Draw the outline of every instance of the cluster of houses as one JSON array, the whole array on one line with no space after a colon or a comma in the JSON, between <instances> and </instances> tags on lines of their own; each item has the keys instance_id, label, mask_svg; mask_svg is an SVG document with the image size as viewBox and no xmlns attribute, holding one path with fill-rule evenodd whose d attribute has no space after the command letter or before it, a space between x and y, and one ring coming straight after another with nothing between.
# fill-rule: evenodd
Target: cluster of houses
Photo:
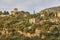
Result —
<instances>
[{"instance_id":1,"label":"cluster of houses","mask_svg":"<svg viewBox=\"0 0 60 40\"><path fill-rule=\"evenodd\" d=\"M15 15L19 13L21 13L21 11L18 11L18 8L14 8L11 12L8 12L8 13L4 13L8 11L6 11L2 13L0 13L0 17L5 17L5 16ZM21 14L23 17L26 17L30 14L28 14L29 12L26 12L24 14L23 13ZM22 12L23 12L23 11Z\"/></svg>"},{"instance_id":2,"label":"cluster of houses","mask_svg":"<svg viewBox=\"0 0 60 40\"><path fill-rule=\"evenodd\" d=\"M19 12L17 8L14 8L14 10L10 12L9 14L6 15L0 15L1 17L10 16L10 15L16 15L17 13L21 13L22 16L24 17L27 17L29 14L28 12L22 13L20 11ZM59 18L51 18L49 19L52 22L58 21L60 17L60 12L55 12L54 10L52 14L54 14L57 17ZM40 19L39 18L31 18L31 19L29 19L29 23L33 24L32 23L39 23L40 22ZM40 17L45 17L45 14L47 14L48 15L49 14L49 11L51 12L51 10L45 10L45 12L44 11L40 12ZM45 19L44 21L46 21ZM48 13L48 14L47 13Z\"/></svg>"},{"instance_id":3,"label":"cluster of houses","mask_svg":"<svg viewBox=\"0 0 60 40\"><path fill-rule=\"evenodd\" d=\"M31 23L42 23L44 21L56 22L60 22L60 12L59 11L55 12L54 9L52 12L49 8L49 10L45 10L41 12L40 13L40 17L45 18L46 15L48 15L47 19L49 16L52 16L48 14L52 14L53 16L47 20L45 20L45 19L41 21L39 18L32 18L28 21Z\"/></svg>"},{"instance_id":4,"label":"cluster of houses","mask_svg":"<svg viewBox=\"0 0 60 40\"><path fill-rule=\"evenodd\" d=\"M49 9L47 10L43 10L45 11L40 12L40 16L45 18L46 14L48 15L47 18L50 16L52 17L48 19L52 22L56 22L60 20L60 12L58 11L53 10ZM54 16L51 16L52 15Z\"/></svg>"}]
</instances>

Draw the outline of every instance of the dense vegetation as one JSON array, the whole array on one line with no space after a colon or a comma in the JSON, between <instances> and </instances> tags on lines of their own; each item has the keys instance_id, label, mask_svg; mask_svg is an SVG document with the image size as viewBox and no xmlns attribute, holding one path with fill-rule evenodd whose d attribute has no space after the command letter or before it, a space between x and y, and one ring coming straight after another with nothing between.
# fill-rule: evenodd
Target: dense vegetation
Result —
<instances>
[{"instance_id":1,"label":"dense vegetation","mask_svg":"<svg viewBox=\"0 0 60 40\"><path fill-rule=\"evenodd\" d=\"M54 12L54 11L52 11L52 9L49 8L49 9L43 10L40 12L35 14L31 14L29 12L24 12L24 11L17 12L15 15L9 15L9 12L4 11L4 13L3 13L0 11L0 14L2 14L0 15L0 40L60 40L60 18L58 16L56 11ZM38 22L32 23L29 22L30 19L32 19L32 18L37 18L35 21L38 20ZM6 15L7 13L9 16L4 16L4 17L1 17L1 15ZM26 14L27 16L24 17L24 14ZM36 30L38 30L37 33L36 33ZM28 35L28 33L30 34ZM35 36L34 34L36 34ZM42 15L44 15L42 16ZM51 20L53 20L51 21ZM24 33L26 33L24 34ZM50 10L49 10L50 9ZM55 9L54 9L55 10ZM47 10L47 11L46 10ZM28 14L28 15L27 14ZM38 35L37 34L38 34ZM26 35L27 35L27 36ZM32 36L33 35L33 36Z\"/></svg>"}]
</instances>

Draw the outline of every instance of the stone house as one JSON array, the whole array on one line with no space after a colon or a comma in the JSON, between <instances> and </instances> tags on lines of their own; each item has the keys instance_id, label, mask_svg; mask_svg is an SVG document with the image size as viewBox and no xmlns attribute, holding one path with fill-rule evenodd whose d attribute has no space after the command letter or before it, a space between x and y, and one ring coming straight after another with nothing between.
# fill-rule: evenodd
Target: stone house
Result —
<instances>
[{"instance_id":1,"label":"stone house","mask_svg":"<svg viewBox=\"0 0 60 40\"><path fill-rule=\"evenodd\" d=\"M14 16L17 12L18 14L18 9L16 8L15 7L13 11L11 11L12 16L13 14Z\"/></svg>"},{"instance_id":2,"label":"stone house","mask_svg":"<svg viewBox=\"0 0 60 40\"><path fill-rule=\"evenodd\" d=\"M58 11L57 16L60 17L60 12L59 13Z\"/></svg>"},{"instance_id":3,"label":"stone house","mask_svg":"<svg viewBox=\"0 0 60 40\"><path fill-rule=\"evenodd\" d=\"M30 20L29 18L29 23L31 23L32 25L32 23L36 24L40 22L41 21L37 18L31 18Z\"/></svg>"},{"instance_id":4,"label":"stone house","mask_svg":"<svg viewBox=\"0 0 60 40\"><path fill-rule=\"evenodd\" d=\"M29 18L29 23L32 23L30 24L35 23L35 18L31 18L30 20Z\"/></svg>"},{"instance_id":5,"label":"stone house","mask_svg":"<svg viewBox=\"0 0 60 40\"><path fill-rule=\"evenodd\" d=\"M26 17L30 14L26 12L21 15L24 17Z\"/></svg>"}]
</instances>

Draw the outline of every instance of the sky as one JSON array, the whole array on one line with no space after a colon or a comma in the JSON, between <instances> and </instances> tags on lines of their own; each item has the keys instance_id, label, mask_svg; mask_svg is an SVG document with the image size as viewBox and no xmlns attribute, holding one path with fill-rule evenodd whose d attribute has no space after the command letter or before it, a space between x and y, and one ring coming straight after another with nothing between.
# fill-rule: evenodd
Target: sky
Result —
<instances>
[{"instance_id":1,"label":"sky","mask_svg":"<svg viewBox=\"0 0 60 40\"><path fill-rule=\"evenodd\" d=\"M38 12L44 9L56 6L60 6L60 0L0 0L0 11L5 11L3 10L10 11L14 9L14 8L18 8L20 12L21 11L24 10L22 11L27 11L31 13L33 13L34 9L36 13L37 12Z\"/></svg>"}]
</instances>

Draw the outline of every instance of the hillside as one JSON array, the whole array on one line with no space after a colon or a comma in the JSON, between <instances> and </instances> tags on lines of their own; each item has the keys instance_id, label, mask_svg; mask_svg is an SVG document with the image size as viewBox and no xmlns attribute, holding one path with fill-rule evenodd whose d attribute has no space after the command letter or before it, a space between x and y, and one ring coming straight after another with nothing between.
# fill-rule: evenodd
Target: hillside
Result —
<instances>
[{"instance_id":1,"label":"hillside","mask_svg":"<svg viewBox=\"0 0 60 40\"><path fill-rule=\"evenodd\" d=\"M53 10L56 11L60 11L60 6L56 6L56 7L47 8L43 10L40 11L48 10L52 10L51 11Z\"/></svg>"},{"instance_id":2,"label":"hillside","mask_svg":"<svg viewBox=\"0 0 60 40\"><path fill-rule=\"evenodd\" d=\"M0 12L0 40L60 40L60 15L58 14L60 14L59 10L60 12L60 7L53 7L51 8L45 9L38 13L34 14L28 13L30 12L21 11L17 11L16 7L14 10L14 11L11 12L11 14L8 14L10 13L5 11L4 13ZM52 12L52 10L53 10L53 11ZM57 12L56 13L56 11L57 11Z\"/></svg>"}]
</instances>

